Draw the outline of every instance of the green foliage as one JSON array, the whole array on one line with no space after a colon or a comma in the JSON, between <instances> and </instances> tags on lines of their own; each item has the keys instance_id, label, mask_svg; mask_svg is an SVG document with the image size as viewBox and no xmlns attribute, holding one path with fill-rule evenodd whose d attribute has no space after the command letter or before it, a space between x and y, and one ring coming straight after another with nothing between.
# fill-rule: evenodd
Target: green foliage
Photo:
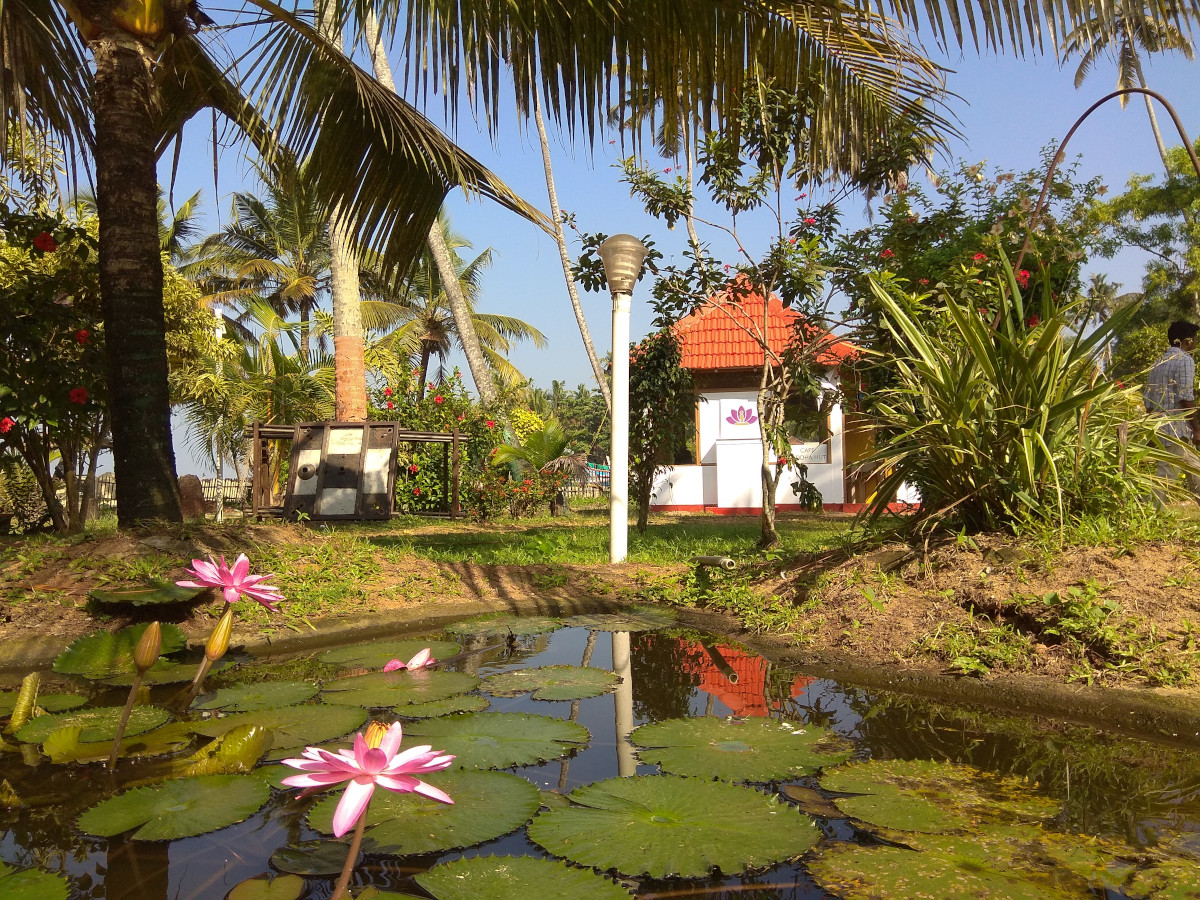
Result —
<instances>
[{"instance_id":1,"label":"green foliage","mask_svg":"<svg viewBox=\"0 0 1200 900\"><path fill-rule=\"evenodd\" d=\"M1111 373L1114 378L1127 379L1136 384L1144 384L1146 374L1167 348L1168 344L1166 334L1169 323L1164 321L1137 328L1133 328L1118 336L1111 363Z\"/></svg>"},{"instance_id":2,"label":"green foliage","mask_svg":"<svg viewBox=\"0 0 1200 900\"><path fill-rule=\"evenodd\" d=\"M692 376L681 365L681 344L673 329L663 328L645 338L631 350L629 394L629 467L630 493L637 508L637 528L640 533L646 532L654 474L675 462L674 455L693 435L696 398Z\"/></svg>"}]
</instances>

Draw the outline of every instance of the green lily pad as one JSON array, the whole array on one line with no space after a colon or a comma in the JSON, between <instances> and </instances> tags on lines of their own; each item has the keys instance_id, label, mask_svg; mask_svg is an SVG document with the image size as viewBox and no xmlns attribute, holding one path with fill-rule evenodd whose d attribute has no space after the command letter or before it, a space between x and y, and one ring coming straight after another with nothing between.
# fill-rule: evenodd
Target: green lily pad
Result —
<instances>
[{"instance_id":1,"label":"green lily pad","mask_svg":"<svg viewBox=\"0 0 1200 900\"><path fill-rule=\"evenodd\" d=\"M215 738L243 725L259 725L269 729L274 733L273 747L281 751L303 746L319 744L334 740L357 730L367 719L366 712L359 707L323 704L306 704L234 714L218 718L191 722L191 728L195 733Z\"/></svg>"},{"instance_id":2,"label":"green lily pad","mask_svg":"<svg viewBox=\"0 0 1200 900\"><path fill-rule=\"evenodd\" d=\"M363 846L364 852L394 855L437 853L479 844L520 828L534 815L540 804L538 788L527 780L508 773L462 769L430 774L422 779L448 793L455 803L447 804L413 793L396 793L380 788L374 792L366 813L366 829ZM310 828L331 834L334 811L341 798L339 794L326 797L313 806L308 818Z\"/></svg>"},{"instance_id":3,"label":"green lily pad","mask_svg":"<svg viewBox=\"0 0 1200 900\"><path fill-rule=\"evenodd\" d=\"M576 789L569 796L573 806L539 813L528 827L529 838L549 852L583 865L615 870L631 876L700 878L717 868L726 875L769 865L799 855L815 845L820 835L814 821L785 803L750 788L720 782L666 775L613 778Z\"/></svg>"},{"instance_id":4,"label":"green lily pad","mask_svg":"<svg viewBox=\"0 0 1200 900\"><path fill-rule=\"evenodd\" d=\"M245 684L218 690L214 696L200 703L192 704L195 709L219 709L231 712L244 712L288 706L305 702L317 694L318 690L317 685L307 682L293 682L273 681L254 684Z\"/></svg>"},{"instance_id":5,"label":"green lily pad","mask_svg":"<svg viewBox=\"0 0 1200 900\"><path fill-rule=\"evenodd\" d=\"M599 696L613 690L621 678L606 670L592 667L556 665L502 672L490 676L483 681L481 689L496 696L511 697L532 691L532 698L536 700L574 700Z\"/></svg>"},{"instance_id":6,"label":"green lily pad","mask_svg":"<svg viewBox=\"0 0 1200 900\"><path fill-rule=\"evenodd\" d=\"M192 682L202 663L179 663L161 658L153 667L145 672L142 679L142 684L179 684ZM135 673L128 672L103 679L105 684L117 686L130 686L134 681ZM228 661L220 660L211 665L210 673L218 671L228 665Z\"/></svg>"},{"instance_id":7,"label":"green lily pad","mask_svg":"<svg viewBox=\"0 0 1200 900\"><path fill-rule=\"evenodd\" d=\"M272 877L266 873L239 883L228 894L226 900L297 900L305 891L305 880L295 875L289 874Z\"/></svg>"},{"instance_id":8,"label":"green lily pad","mask_svg":"<svg viewBox=\"0 0 1200 900\"><path fill-rule=\"evenodd\" d=\"M193 740L192 732L185 723L175 722L135 736L123 737L119 752L119 758L140 758L166 755L177 752L187 747ZM54 764L103 761L109 757L112 741L81 742L79 738L83 726L75 725L60 728L51 733L42 744L42 750Z\"/></svg>"},{"instance_id":9,"label":"green lily pad","mask_svg":"<svg viewBox=\"0 0 1200 900\"><path fill-rule=\"evenodd\" d=\"M205 592L207 588L192 588L182 587L171 583L149 585L138 588L112 591L104 590L93 590L88 593L89 597L101 603L108 604L140 606L149 605L156 605L187 602L195 599Z\"/></svg>"},{"instance_id":10,"label":"green lily pad","mask_svg":"<svg viewBox=\"0 0 1200 900\"><path fill-rule=\"evenodd\" d=\"M19 869L0 861L0 897L4 900L67 900L69 892L69 883L63 876L34 868Z\"/></svg>"},{"instance_id":11,"label":"green lily pad","mask_svg":"<svg viewBox=\"0 0 1200 900\"><path fill-rule=\"evenodd\" d=\"M437 865L416 877L416 881L439 900L528 900L532 897L571 898L575 900L629 900L631 893L610 879L586 870L571 867L559 861L531 857L489 856L460 859Z\"/></svg>"},{"instance_id":12,"label":"green lily pad","mask_svg":"<svg viewBox=\"0 0 1200 900\"><path fill-rule=\"evenodd\" d=\"M87 701L86 697L78 694L70 693L52 693L37 695L35 706L47 713L54 713L77 708L84 705ZM0 717L6 716L12 713L19 691L1 691L0 696Z\"/></svg>"},{"instance_id":13,"label":"green lily pad","mask_svg":"<svg viewBox=\"0 0 1200 900\"><path fill-rule=\"evenodd\" d=\"M271 746L273 735L269 729L257 724L244 724L233 729L204 746L177 766L180 775L189 776L224 774L245 774L253 771L257 762Z\"/></svg>"},{"instance_id":14,"label":"green lily pad","mask_svg":"<svg viewBox=\"0 0 1200 900\"><path fill-rule=\"evenodd\" d=\"M505 615L473 618L454 623L445 629L447 633L466 638L515 636L523 637L552 632L564 626L562 620L556 618L533 616L526 617Z\"/></svg>"},{"instance_id":15,"label":"green lily pad","mask_svg":"<svg viewBox=\"0 0 1200 900\"><path fill-rule=\"evenodd\" d=\"M410 704L434 702L471 691L479 685L479 677L466 673L447 671L420 670L412 672L401 671L353 676L326 683L322 688L328 700L335 703L372 708L402 707Z\"/></svg>"},{"instance_id":16,"label":"green lily pad","mask_svg":"<svg viewBox=\"0 0 1200 900\"><path fill-rule=\"evenodd\" d=\"M321 662L344 667L380 670L389 662L395 658L405 663L424 648L429 648L435 660L445 660L461 652L461 645L452 642L417 639L405 639L403 640L377 641L338 648L324 652L318 658Z\"/></svg>"},{"instance_id":17,"label":"green lily pad","mask_svg":"<svg viewBox=\"0 0 1200 900\"><path fill-rule=\"evenodd\" d=\"M348 841L324 840L326 841L308 841L278 849L269 857L272 867L283 872L304 876L323 876L338 875L342 871L349 848Z\"/></svg>"},{"instance_id":18,"label":"green lily pad","mask_svg":"<svg viewBox=\"0 0 1200 900\"><path fill-rule=\"evenodd\" d=\"M138 828L132 838L139 840L170 840L207 833L244 820L261 808L271 793L264 780L248 775L209 775L176 779L159 786L132 789L95 805L79 818L78 825L84 833L95 836L110 837Z\"/></svg>"},{"instance_id":19,"label":"green lily pad","mask_svg":"<svg viewBox=\"0 0 1200 900\"><path fill-rule=\"evenodd\" d=\"M471 694L464 694L448 698L444 700L421 703L417 703L396 707L394 711L399 717L417 719L432 718L460 713L479 712L487 709L490 704L486 698Z\"/></svg>"},{"instance_id":20,"label":"green lily pad","mask_svg":"<svg viewBox=\"0 0 1200 900\"><path fill-rule=\"evenodd\" d=\"M821 768L842 762L850 756L852 748L847 742L824 729L762 718L735 720L712 717L698 717L666 720L638 727L629 736L643 762L660 765L663 771L674 774L718 778L722 780L763 782L793 780L813 773Z\"/></svg>"},{"instance_id":21,"label":"green lily pad","mask_svg":"<svg viewBox=\"0 0 1200 900\"><path fill-rule=\"evenodd\" d=\"M486 712L416 721L404 729L407 739L414 743L429 744L445 753L455 754L455 766L462 768L505 768L536 763L559 758L573 749L584 747L590 738L588 730L579 724L550 717L520 713L495 713Z\"/></svg>"},{"instance_id":22,"label":"green lily pad","mask_svg":"<svg viewBox=\"0 0 1200 900\"><path fill-rule=\"evenodd\" d=\"M1037 795L1032 787L1015 778L992 775L970 767L950 763L918 760L869 760L844 766L822 775L821 786L828 791L854 793L862 796L835 798L834 803L848 815L874 825L911 832L942 833L966 828L980 821L1002 823L1039 821L1057 813L1058 805Z\"/></svg>"},{"instance_id":23,"label":"green lily pad","mask_svg":"<svg viewBox=\"0 0 1200 900\"><path fill-rule=\"evenodd\" d=\"M671 611L654 607L642 607L627 612L608 614L576 615L563 620L564 626L586 628L590 630L616 632L634 632L663 629L676 624L676 615Z\"/></svg>"},{"instance_id":24,"label":"green lily pad","mask_svg":"<svg viewBox=\"0 0 1200 900\"><path fill-rule=\"evenodd\" d=\"M79 738L81 742L111 741L115 738L118 725L123 712L123 707L101 707L69 711L57 714L41 716L31 720L16 733L17 740L27 743L41 743L47 740L53 732L68 726L82 726ZM133 706L125 735L137 735L162 725L170 718L170 713L166 710L151 706Z\"/></svg>"},{"instance_id":25,"label":"green lily pad","mask_svg":"<svg viewBox=\"0 0 1200 900\"><path fill-rule=\"evenodd\" d=\"M1125 891L1131 896L1148 900L1193 900L1200 895L1200 865L1190 860L1176 859L1163 862L1149 868L1137 871L1125 887Z\"/></svg>"},{"instance_id":26,"label":"green lily pad","mask_svg":"<svg viewBox=\"0 0 1200 900\"><path fill-rule=\"evenodd\" d=\"M79 675L87 678L102 679L131 672L135 669L133 655L137 644L148 625L140 624L126 627L116 632L99 632L76 639L54 661L53 670L61 674ZM184 647L186 639L181 629L173 624L161 624L162 641L160 655L168 655Z\"/></svg>"}]
</instances>

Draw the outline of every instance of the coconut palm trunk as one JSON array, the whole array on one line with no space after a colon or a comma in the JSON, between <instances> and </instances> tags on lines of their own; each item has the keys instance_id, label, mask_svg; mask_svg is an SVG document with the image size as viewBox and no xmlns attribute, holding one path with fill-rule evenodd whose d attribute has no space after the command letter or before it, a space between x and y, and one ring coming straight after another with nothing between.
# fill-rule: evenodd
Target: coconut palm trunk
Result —
<instances>
[{"instance_id":1,"label":"coconut palm trunk","mask_svg":"<svg viewBox=\"0 0 1200 900\"><path fill-rule=\"evenodd\" d=\"M497 403L498 395L492 373L486 362L471 316L471 309L459 285L458 276L439 221L435 218L429 229L428 245L442 283L459 338L482 405L493 408ZM396 92L394 79L380 38L377 18L368 10L362 22L365 40L370 54L376 79L391 91Z\"/></svg>"},{"instance_id":2,"label":"coconut palm trunk","mask_svg":"<svg viewBox=\"0 0 1200 900\"><path fill-rule=\"evenodd\" d=\"M152 73L153 58L137 39L113 30L90 42L95 64L94 120L97 203L99 218L99 277L108 363L108 379L118 520L123 528L143 520L182 521L171 429L163 303L163 273L158 239L156 142L159 135L156 126L157 89Z\"/></svg>"},{"instance_id":3,"label":"coconut palm trunk","mask_svg":"<svg viewBox=\"0 0 1200 900\"><path fill-rule=\"evenodd\" d=\"M548 194L556 239L569 297L580 331L584 346L606 405L611 413L612 400L609 385L602 365L597 355L582 308L571 267L570 256L564 231L552 168L549 144L542 114L540 88L535 84L532 91L534 117L540 141Z\"/></svg>"}]
</instances>

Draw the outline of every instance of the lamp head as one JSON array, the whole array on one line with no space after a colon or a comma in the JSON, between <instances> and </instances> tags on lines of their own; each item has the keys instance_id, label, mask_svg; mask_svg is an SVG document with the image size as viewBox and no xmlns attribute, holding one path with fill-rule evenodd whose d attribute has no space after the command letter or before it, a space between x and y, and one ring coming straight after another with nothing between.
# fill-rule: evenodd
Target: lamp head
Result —
<instances>
[{"instance_id":1,"label":"lamp head","mask_svg":"<svg viewBox=\"0 0 1200 900\"><path fill-rule=\"evenodd\" d=\"M610 290L615 293L631 293L641 269L642 263L649 251L636 237L626 234L618 234L608 238L598 247Z\"/></svg>"}]
</instances>

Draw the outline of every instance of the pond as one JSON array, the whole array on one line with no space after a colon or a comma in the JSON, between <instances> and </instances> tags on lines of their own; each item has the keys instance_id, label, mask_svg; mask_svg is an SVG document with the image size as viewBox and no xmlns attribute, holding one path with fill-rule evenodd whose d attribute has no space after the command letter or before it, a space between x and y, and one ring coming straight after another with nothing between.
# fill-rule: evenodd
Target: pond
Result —
<instances>
[{"instance_id":1,"label":"pond","mask_svg":"<svg viewBox=\"0 0 1200 900\"><path fill-rule=\"evenodd\" d=\"M341 788L304 799L278 782L297 771L275 764L312 744L342 748L367 719L404 722L404 748L424 743L457 756L452 768L422 777L456 799L452 807L423 797L377 790L368 809L363 849L351 881L354 896L438 898L706 898L1029 897L1183 898L1200 896L1200 760L1196 753L1045 720L1008 717L817 679L780 667L725 639L680 628L649 612L566 620L468 620L437 632L271 660L242 658L209 675L204 691L185 713L179 699L195 666L161 661L150 677L115 774L104 768L104 714L86 711L122 706L127 692L85 646L57 668L91 671L89 679L44 673L40 703L48 713L4 735L0 899L328 898L351 839L334 840L330 822ZM425 645L443 662L431 670L380 672L393 656L406 659ZM188 755L224 734L227 747L210 760ZM228 771L238 758L255 767L249 774L197 774ZM234 729L249 722L271 728L269 747L259 729ZM14 691L2 695L10 713Z\"/></svg>"}]
</instances>

